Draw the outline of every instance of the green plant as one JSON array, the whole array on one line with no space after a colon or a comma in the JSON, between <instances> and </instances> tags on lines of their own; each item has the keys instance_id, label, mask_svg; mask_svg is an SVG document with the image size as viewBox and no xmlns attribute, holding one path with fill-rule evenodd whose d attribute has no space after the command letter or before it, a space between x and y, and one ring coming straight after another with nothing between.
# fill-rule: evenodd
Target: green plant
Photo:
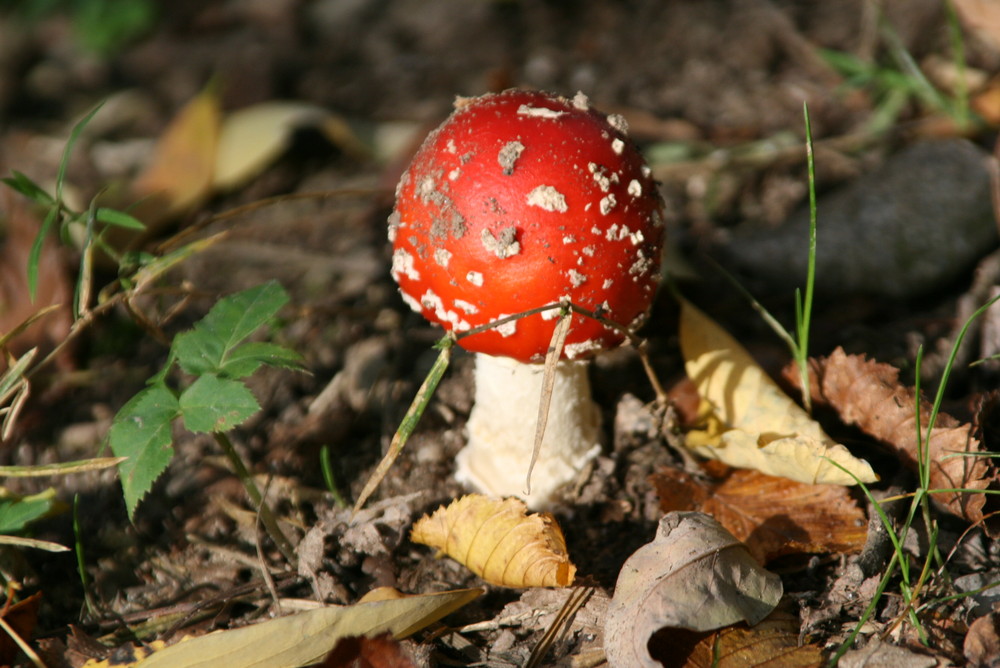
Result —
<instances>
[{"instance_id":1,"label":"green plant","mask_svg":"<svg viewBox=\"0 0 1000 668\"><path fill-rule=\"evenodd\" d=\"M893 547L893 552L872 599L853 630L833 655L829 665L834 666L850 648L864 625L874 612L892 580L898 575L903 608L897 619L907 618L923 643L927 644L929 639L920 619L920 614L936 605L976 593L968 592L921 601L933 577L947 579L944 560L941 556L938 541L938 525L932 513L931 498L933 494L947 492L992 494L995 490L933 488L930 481L932 462L928 445L943 403L948 382L960 348L972 323L1000 300L998 295L986 302L967 319L955 339L937 387L925 427L922 423L920 376L922 348L918 349L916 363L915 404L914 408L918 457L917 461L918 469L916 490L906 495L910 500L910 505L899 527L895 527L882 505L896 499L877 500L863 483L859 484L886 530ZM923 522L927 537L927 552L921 564L904 550L903 545L918 516ZM1000 581L985 586L982 591L1000 585ZM996 453L981 453L993 457Z\"/></svg>"},{"instance_id":2,"label":"green plant","mask_svg":"<svg viewBox=\"0 0 1000 668\"><path fill-rule=\"evenodd\" d=\"M965 47L961 28L956 12L949 1L945 5L954 67L958 75L955 90L951 95L942 91L931 82L920 68L893 27L883 19L879 24L879 31L889 59L888 63L872 62L852 54L840 51L821 49L820 54L832 68L844 77L846 87L867 90L872 96L877 107L868 125L871 132L878 134L891 128L908 105L915 101L930 109L944 113L953 119L959 128L967 128L973 119L970 113L966 77Z\"/></svg>"},{"instance_id":3,"label":"green plant","mask_svg":"<svg viewBox=\"0 0 1000 668\"><path fill-rule=\"evenodd\" d=\"M76 38L85 49L102 56L114 55L129 43L151 28L159 12L159 8L154 0L15 0L11 5L22 19L34 22L54 14L66 14L71 21Z\"/></svg>"},{"instance_id":4,"label":"green plant","mask_svg":"<svg viewBox=\"0 0 1000 668\"><path fill-rule=\"evenodd\" d=\"M147 381L147 387L134 396L114 417L109 437L111 447L116 456L127 458L118 466L129 516L133 517L139 502L167 467L173 456L173 423L179 419L189 431L212 435L229 458L251 497L261 510L262 521L289 561L295 561L291 546L283 535L260 493L225 433L238 426L259 410L259 404L242 380L264 365L299 369L299 356L292 351L274 343L245 341L257 330L270 322L289 297L275 281L222 298L194 328L175 337L165 366ZM175 363L192 381L182 390L172 387L168 380Z\"/></svg>"},{"instance_id":5,"label":"green plant","mask_svg":"<svg viewBox=\"0 0 1000 668\"><path fill-rule=\"evenodd\" d=\"M263 523L285 557L294 563L294 553L226 433L260 409L243 380L264 365L298 369L299 359L295 352L273 343L246 340L270 321L289 298L279 284L272 282L221 299L194 328L173 338L166 364L116 415L109 436L111 449L120 456L79 463L77 467L118 465L129 517L172 458L172 425L179 418L190 431L211 434L226 454L260 512ZM96 197L84 212L72 209L62 197L69 158L82 130L100 109L99 105L72 128L57 174L54 193L49 193L24 174L16 171L1 181L47 211L29 255L27 267L30 298L34 300L41 255L46 239L57 232L61 239L81 238L72 310L73 321L68 336L40 361L33 349L17 359L9 358L8 369L0 378L0 412L4 416L3 433L8 433L27 394L31 378L98 317L121 305L145 328L154 330L160 339L169 339L133 302L137 296L147 291L167 270L213 242L211 238L190 242L162 255L120 253L104 239L110 227L142 230L143 224L125 211L99 206ZM118 279L102 287L95 301L94 253L103 252L119 266ZM7 515L33 517L38 505L32 500L14 500L18 505ZM3 348L11 338L52 309L42 309L0 339ZM185 375L183 387L171 385L175 365ZM24 475L53 474L52 468L18 473Z\"/></svg>"}]
</instances>

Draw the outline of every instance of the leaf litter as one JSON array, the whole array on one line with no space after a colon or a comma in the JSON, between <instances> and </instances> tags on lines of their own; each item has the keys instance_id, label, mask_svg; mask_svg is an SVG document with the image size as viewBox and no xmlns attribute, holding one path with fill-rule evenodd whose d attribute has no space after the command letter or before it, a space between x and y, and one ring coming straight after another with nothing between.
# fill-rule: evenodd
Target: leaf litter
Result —
<instances>
[{"instance_id":1,"label":"leaf litter","mask_svg":"<svg viewBox=\"0 0 1000 668\"><path fill-rule=\"evenodd\" d=\"M899 370L890 365L867 359L861 355L849 355L838 347L830 356L810 360L811 382L810 391L815 403L832 406L846 425L854 425L890 448L906 467L916 472L919 453L917 431L925 436L932 406L925 398L920 399L921 425L916 424L916 397L913 389L905 387L898 380ZM939 490L931 495L951 513L973 523L982 522L986 496L982 492L996 480L996 468L970 424L962 422L941 411L925 445L930 466L930 487ZM797 374L786 369L786 379L795 384Z\"/></svg>"}]
</instances>

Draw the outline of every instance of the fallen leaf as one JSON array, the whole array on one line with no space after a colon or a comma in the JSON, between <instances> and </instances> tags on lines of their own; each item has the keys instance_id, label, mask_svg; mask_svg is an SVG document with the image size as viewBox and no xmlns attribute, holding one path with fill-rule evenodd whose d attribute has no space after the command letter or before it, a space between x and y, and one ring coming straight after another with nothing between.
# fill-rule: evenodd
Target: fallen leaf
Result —
<instances>
[{"instance_id":1,"label":"fallen leaf","mask_svg":"<svg viewBox=\"0 0 1000 668\"><path fill-rule=\"evenodd\" d=\"M989 666L1000 654L1000 613L993 612L978 618L970 624L969 628L964 640L963 653L966 660L973 666Z\"/></svg>"},{"instance_id":2,"label":"fallen leaf","mask_svg":"<svg viewBox=\"0 0 1000 668\"><path fill-rule=\"evenodd\" d=\"M341 638L362 635L376 635L387 632L399 639L420 630L466 604L483 593L482 589L466 589L355 604L351 606L330 606L290 615L239 629L220 631L181 641L153 654L142 663L143 668L184 666L188 668L211 668L218 665L233 668L288 668L320 662Z\"/></svg>"},{"instance_id":3,"label":"fallen leaf","mask_svg":"<svg viewBox=\"0 0 1000 668\"><path fill-rule=\"evenodd\" d=\"M712 631L744 620L753 626L771 613L782 596L782 583L778 576L761 568L745 546L708 514L691 512L672 512L662 518L655 539L630 556L622 567L607 614L605 629L605 647L609 664L614 667L660 666L649 654L647 644L652 634L664 627L683 628L695 631Z\"/></svg>"},{"instance_id":4,"label":"fallen leaf","mask_svg":"<svg viewBox=\"0 0 1000 668\"><path fill-rule=\"evenodd\" d=\"M42 222L27 200L1 184L3 194L0 203L0 225L5 233L0 252L0 337L6 338L7 333L15 334L3 344L15 357L34 347L39 347L44 355L68 337L72 323L71 305L72 293L61 255L53 239L47 239L43 244L39 258L37 291L34 300L30 299L27 279L29 256ZM72 360L68 349L58 360L61 368L65 370L72 368ZM7 368L6 360L0 358L0 369Z\"/></svg>"},{"instance_id":5,"label":"fallen leaf","mask_svg":"<svg viewBox=\"0 0 1000 668\"><path fill-rule=\"evenodd\" d=\"M209 86L184 106L170 123L156 144L151 161L133 183L133 191L138 197L150 198L145 202L141 202L133 213L150 227L174 215L189 211L203 201L210 193L214 176L221 117L220 104L216 87Z\"/></svg>"},{"instance_id":6,"label":"fallen leaf","mask_svg":"<svg viewBox=\"0 0 1000 668\"><path fill-rule=\"evenodd\" d=\"M565 587L571 585L577 568L569 561L563 534L554 517L548 513L528 514L525 502L513 497L499 500L472 493L459 499L416 522L411 533L411 540L436 548L462 564L489 583L509 587Z\"/></svg>"},{"instance_id":7,"label":"fallen leaf","mask_svg":"<svg viewBox=\"0 0 1000 668\"><path fill-rule=\"evenodd\" d=\"M382 634L373 637L353 636L340 639L335 646L327 656L322 665L326 668L416 668L415 664L407 656L400 643L389 634Z\"/></svg>"},{"instance_id":8,"label":"fallen leaf","mask_svg":"<svg viewBox=\"0 0 1000 668\"><path fill-rule=\"evenodd\" d=\"M890 446L905 466L917 471L918 454L915 395L913 389L902 386L898 380L899 371L890 365L847 354L839 348L828 357L811 360L811 374L816 380L810 390L815 402L830 405L846 424L857 426L866 433ZM934 429L927 443L930 466L930 487L937 489L959 489L984 490L992 478L991 467L978 440L974 437L971 426L939 412ZM982 521L986 495L978 493L946 491L936 493L932 496L952 513L973 522ZM921 399L921 432L925 434L931 408L928 402ZM786 369L786 375L792 383L797 373Z\"/></svg>"},{"instance_id":9,"label":"fallen leaf","mask_svg":"<svg viewBox=\"0 0 1000 668\"><path fill-rule=\"evenodd\" d=\"M799 622L795 616L777 611L751 629L741 625L729 627L711 633L695 634L686 630L666 629L656 634L650 643L651 654L666 666L682 666L686 668L743 668L761 666L772 668L812 668L824 664L824 657L821 648L813 644L799 645Z\"/></svg>"},{"instance_id":10,"label":"fallen leaf","mask_svg":"<svg viewBox=\"0 0 1000 668\"><path fill-rule=\"evenodd\" d=\"M30 641L34 632L42 599L42 593L36 593L13 604L8 600L4 605L0 614L7 629L0 638L0 666L14 666L14 661L20 652L20 648L10 634L13 633L22 640L26 642Z\"/></svg>"},{"instance_id":11,"label":"fallen leaf","mask_svg":"<svg viewBox=\"0 0 1000 668\"><path fill-rule=\"evenodd\" d=\"M966 29L975 34L981 39L991 45L994 50L1000 50L1000 5L994 0L952 0L953 5Z\"/></svg>"},{"instance_id":12,"label":"fallen leaf","mask_svg":"<svg viewBox=\"0 0 1000 668\"><path fill-rule=\"evenodd\" d=\"M302 128L313 127L322 132L329 140L350 154L363 154L367 150L345 122L331 112L321 107L303 102L287 101L269 101L232 112L222 121L212 185L217 189L228 190L246 182L258 174L286 150L295 131Z\"/></svg>"},{"instance_id":13,"label":"fallen leaf","mask_svg":"<svg viewBox=\"0 0 1000 668\"><path fill-rule=\"evenodd\" d=\"M680 470L665 468L650 476L660 498L660 509L665 512L695 510L710 514L739 540L745 542L752 555L763 563L783 555L805 553L851 553L860 551L867 537L867 522L863 512L846 488L830 485L809 485L748 470L726 469L722 475L709 480L697 479Z\"/></svg>"},{"instance_id":14,"label":"fallen leaf","mask_svg":"<svg viewBox=\"0 0 1000 668\"><path fill-rule=\"evenodd\" d=\"M855 457L843 446L833 441L811 417L779 388L753 360L747 351L716 323L686 300L682 300L680 327L680 343L686 371L711 411L708 429L687 432L687 446L702 456L720 460L732 466L751 469L801 482L851 485L857 482L873 482L878 479L868 463Z\"/></svg>"}]
</instances>

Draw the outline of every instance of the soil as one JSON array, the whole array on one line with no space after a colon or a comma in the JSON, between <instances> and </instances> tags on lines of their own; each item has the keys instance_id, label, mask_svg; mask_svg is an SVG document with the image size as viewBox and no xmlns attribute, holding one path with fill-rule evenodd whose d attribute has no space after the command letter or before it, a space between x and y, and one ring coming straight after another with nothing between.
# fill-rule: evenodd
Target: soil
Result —
<instances>
[{"instance_id":1,"label":"soil","mask_svg":"<svg viewBox=\"0 0 1000 668\"><path fill-rule=\"evenodd\" d=\"M486 594L403 645L417 665L525 666L572 590L520 590L487 585L461 565L407 539L413 521L467 492L451 478L472 398L472 358L459 350L412 437L369 503L361 532L334 501L318 463L325 451L340 495L355 500L377 464L435 359L440 332L408 309L390 278L386 226L395 184L421 138L446 116L455 97L520 86L587 95L597 109L626 116L633 138L648 157L670 212L665 266L686 295L726 326L774 376L789 360L788 349L715 264L722 263L785 324L794 320L793 296L804 281L802 223L808 195L802 107L807 103L815 149L821 233L838 251L821 263L809 351L824 356L838 346L899 367L910 384L921 344L925 387L935 387L958 329L1000 282L989 170L998 116L979 106L980 121L966 126L901 81L891 44L908 53L947 100L953 50L947 8L937 0L809 2L754 0L559 3L380 0L178 1L158 6L151 26L105 56L83 48L80 24L57 12L26 19L11 10L0 14L0 166L51 184L71 126L98 101L107 99L68 165L72 195L80 200L133 174L178 109L214 81L226 112L269 100L298 99L334 112L356 140L383 153L369 156L306 126L259 175L167 222L145 242L148 250L188 227L205 236L226 230L225 239L183 263L135 305L170 338L201 317L217 297L276 278L292 295L273 337L302 354L305 371L263 370L249 380L262 410L231 434L298 546L299 568L292 570L260 529L245 493L211 439L176 430L174 460L129 521L114 470L48 479L9 479L8 489L23 494L55 486L57 497L77 510L58 514L32 527L32 536L71 546L80 540L87 579L82 585L73 553L4 550L3 577L24 594L43 592L34 643L49 666L77 666L131 644L247 625L291 608L293 600L349 605L378 585L415 593L484 586ZM589 476L555 514L588 597L539 665L599 665L604 613L625 559L652 538L663 510L649 476L666 466L696 471L676 422L681 405L660 406L635 348L625 347L595 360L591 373L607 441ZM111 417L165 361L169 348L119 308L100 318L33 379L33 392L0 453L1 464L25 466L105 455ZM861 618L886 560L876 521L863 554L790 554L768 565L784 579L783 611L799 619L800 638L831 654ZM893 626L899 599L886 597L854 646L875 652L880 643L933 661L993 665L965 641L968 626L991 610L981 599L945 603L927 612L932 641L921 645L911 626ZM949 384L945 407L961 420L973 420L980 396L996 387L997 367L964 363L999 352L994 317L975 327ZM676 403L685 398L675 299L664 289L641 333L653 369ZM1000 555L981 527L941 514L942 550L955 549L952 577L996 577ZM872 488L881 498L913 489L914 479L869 438L830 419L830 433L872 461L882 480ZM983 105L1000 72L998 33L966 29L963 47ZM832 52L870 66L869 75L850 78L822 54ZM67 323L36 332L30 344L50 349L66 337ZM53 273L70 288L79 258L67 247ZM214 215L291 193L327 195L285 200L213 221ZM27 309L22 283L5 282L5 308ZM949 146L892 162L906 148L939 141ZM851 236L880 226L889 241L851 243ZM894 246L900 226L933 244ZM764 238L765 261L739 254ZM661 656L668 665L685 665L676 645ZM101 285L114 281L113 271L102 268Z\"/></svg>"}]
</instances>

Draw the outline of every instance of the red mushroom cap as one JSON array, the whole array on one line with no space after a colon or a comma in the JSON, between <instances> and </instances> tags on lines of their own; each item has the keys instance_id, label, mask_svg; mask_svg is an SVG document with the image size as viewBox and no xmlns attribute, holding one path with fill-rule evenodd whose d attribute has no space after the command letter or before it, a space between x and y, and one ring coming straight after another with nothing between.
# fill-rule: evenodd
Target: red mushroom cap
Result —
<instances>
[{"instance_id":1,"label":"red mushroom cap","mask_svg":"<svg viewBox=\"0 0 1000 668\"><path fill-rule=\"evenodd\" d=\"M572 100L542 92L511 90L476 98L458 98L455 112L425 140L397 187L396 207L389 220L389 236L394 245L392 273L406 302L429 320L457 333L563 299L626 326L636 324L646 315L657 286L663 231L663 203L642 157L627 139L624 119L594 111L581 93ZM558 312L554 308L459 340L470 351L511 357L524 362L541 362L551 341ZM568 359L581 358L622 342L622 334L592 319L574 314L563 355Z\"/></svg>"}]
</instances>

